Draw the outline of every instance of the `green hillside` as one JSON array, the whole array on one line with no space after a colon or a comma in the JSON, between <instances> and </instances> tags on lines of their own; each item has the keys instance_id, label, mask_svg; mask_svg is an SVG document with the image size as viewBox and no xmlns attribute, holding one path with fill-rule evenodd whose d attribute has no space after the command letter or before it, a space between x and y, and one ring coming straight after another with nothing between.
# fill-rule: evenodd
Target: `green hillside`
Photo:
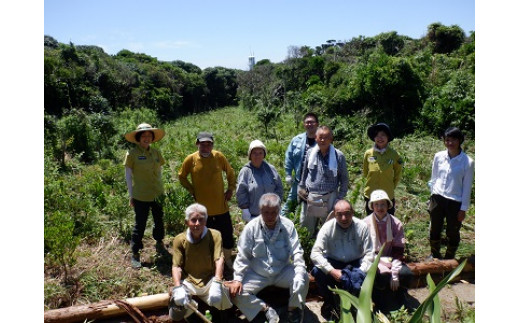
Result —
<instances>
[{"instance_id":1,"label":"green hillside","mask_svg":"<svg viewBox=\"0 0 520 323\"><path fill-rule=\"evenodd\" d=\"M64 159L65 167L46 150L45 166L45 308L57 308L79 303L92 302L103 299L132 297L145 293L164 293L172 283L170 259L155 258L150 228L145 232L144 269L139 271L131 270L129 241L133 222L133 210L129 207L122 163L128 145L124 143L123 134L134 129L139 122L150 122L166 130L167 136L155 145L161 150L167 162L162 170L166 193L164 202L166 241L171 247L171 239L183 229L183 210L194 201L180 185L176 174L185 156L196 150L195 139L198 132L204 130L212 131L215 136L215 148L226 155L237 174L246 161L249 142L254 139L262 139L268 150L267 161L274 165L282 175L285 149L293 136L303 131L301 124L296 124L292 115L283 113L271 123L266 134L262 123L257 114L239 107L228 107L218 110L180 118L170 122L158 123L156 114L148 109L112 115L109 119L119 131L121 140L106 144L113 148L114 159L100 159L91 164L81 163L79 155L66 155ZM405 160L402 180L396 191L397 216L404 222L407 241L406 253L408 261L420 261L429 254L427 201L429 194L427 183L431 170L431 163L434 153L444 148L442 142L437 137L408 135L396 138L391 144ZM347 197L355 206L357 216L363 217L361 164L364 151L370 147L372 142L366 135L366 123L351 127L357 130L335 140L334 145L345 154L349 168L350 185ZM456 257L464 257L474 254L474 198L461 232L462 241ZM243 226L234 197L230 204L237 238ZM474 141L468 139L463 147L470 156L474 157ZM309 239L302 239L307 258L313 242ZM319 122L325 125L332 123L332 119L325 116Z\"/></svg>"}]
</instances>

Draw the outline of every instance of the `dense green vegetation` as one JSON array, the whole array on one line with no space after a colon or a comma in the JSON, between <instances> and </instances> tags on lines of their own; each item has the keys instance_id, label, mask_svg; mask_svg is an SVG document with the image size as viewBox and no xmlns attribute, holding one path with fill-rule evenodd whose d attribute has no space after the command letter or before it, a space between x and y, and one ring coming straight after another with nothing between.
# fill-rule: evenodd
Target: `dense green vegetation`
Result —
<instances>
[{"instance_id":1,"label":"dense green vegetation","mask_svg":"<svg viewBox=\"0 0 520 323\"><path fill-rule=\"evenodd\" d=\"M219 67L202 69L182 61L162 62L144 54L122 50L112 57L98 47L59 43L50 36L45 36L45 107L44 206L45 308L54 308L111 298L124 298L146 293L163 293L171 282L170 260L154 258L151 248L144 249L144 270L132 271L129 267L129 242L133 221L133 210L129 207L122 163L124 153L131 146L122 135L144 122L166 129L166 137L156 144L168 162L163 169L165 225L168 240L183 229L183 209L194 201L179 183L176 175L184 157L196 150L195 138L198 131L209 130L215 134L215 148L224 153L237 173L245 162L248 146L252 139L261 139L268 148L267 160L283 174L284 152L291 138L302 131L301 116L310 109L319 113L321 123L330 126L335 132L335 146L346 154L350 176L350 186L347 198L352 201L359 216L363 216L361 164L363 153L372 143L365 133L368 125L377 121L387 122L398 137L391 144L405 159L403 178L396 191L397 215L405 224L408 261L422 260L429 252L427 241L428 228L427 201L429 193L426 183L429 179L433 154L444 147L436 135L450 125L459 126L468 136L463 148L474 158L474 110L475 38L473 33L467 37L459 27L431 24L424 38L416 40L390 32L371 37L360 36L344 43L332 40L314 48L306 46L291 48L289 57L281 64L260 60L250 72ZM471 207L462 230L462 242L457 257L474 255L474 207ZM243 225L234 198L230 204L237 238ZM305 239L306 232L300 230L307 254L312 244L312 239ZM147 230L145 238L153 243Z\"/></svg>"}]
</instances>

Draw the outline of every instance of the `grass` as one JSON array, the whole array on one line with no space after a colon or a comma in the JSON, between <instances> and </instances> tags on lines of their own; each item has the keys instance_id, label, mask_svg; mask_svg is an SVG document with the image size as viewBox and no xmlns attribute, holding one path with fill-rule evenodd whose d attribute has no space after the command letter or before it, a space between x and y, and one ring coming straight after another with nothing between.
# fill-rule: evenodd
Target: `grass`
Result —
<instances>
[{"instance_id":1,"label":"grass","mask_svg":"<svg viewBox=\"0 0 520 323\"><path fill-rule=\"evenodd\" d=\"M126 149L122 147L115 153L121 160L102 160L93 165L81 165L75 159L69 160L71 172L57 173L46 156L45 208L46 216L63 208L74 216L77 209L84 227L96 233L83 237L75 253L76 261L70 271L71 279L64 282L60 268L45 255L46 262L44 272L44 308L50 309L99 301L105 299L127 298L146 294L165 293L173 283L171 277L171 259L155 257L154 241L151 235L151 218L146 230L142 255L145 267L141 270L131 270L129 239L134 215L128 204L122 162ZM294 117L285 113L272 125L273 129L265 135L263 126L252 113L237 107L230 107L202 114L185 117L163 125L167 135L163 140L155 144L161 151L167 163L163 168L163 180L166 192L165 209L166 244L171 247L173 237L183 229L183 209L194 201L179 184L177 176L178 169L186 156L196 150L195 139L198 131L212 131L215 138L215 149L224 153L237 174L247 161L247 151L250 141L260 138L268 149L266 160L275 166L279 173L284 178L283 164L285 149L293 136L304 131L302 127L295 126ZM429 254L428 235L429 216L427 210L429 191L426 183L430 178L432 155L445 148L438 138L411 136L396 138L391 144L405 161L402 179L396 190L397 217L403 221L407 240L406 255L409 262L422 260ZM363 181L361 174L362 155L372 144L365 132L361 132L352 140L336 140L333 144L345 154L349 170L350 185L347 197L354 205L355 211L360 217L364 216L364 205L362 197ZM471 206L461 232L462 238L457 257L466 257L475 253L475 208ZM234 196L229 205L234 225L235 238L239 236L244 224ZM475 149L474 141L468 140L464 145L466 152L473 157ZM284 192L288 194L289 188L284 182ZM312 244L310 238L301 243Z\"/></svg>"}]
</instances>

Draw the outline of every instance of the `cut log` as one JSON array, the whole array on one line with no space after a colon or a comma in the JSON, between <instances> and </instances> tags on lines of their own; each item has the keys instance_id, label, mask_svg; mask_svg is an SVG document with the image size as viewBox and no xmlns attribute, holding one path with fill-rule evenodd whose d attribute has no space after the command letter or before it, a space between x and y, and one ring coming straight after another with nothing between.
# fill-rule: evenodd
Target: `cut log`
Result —
<instances>
[{"instance_id":1,"label":"cut log","mask_svg":"<svg viewBox=\"0 0 520 323\"><path fill-rule=\"evenodd\" d=\"M115 304L115 302L110 300L103 301L86 305L81 305L46 311L44 314L44 322L82 322L86 320L115 317L119 316L126 313L126 311ZM166 293L130 298L124 301L136 307L142 311L152 310L167 307L169 302L169 294Z\"/></svg>"},{"instance_id":2,"label":"cut log","mask_svg":"<svg viewBox=\"0 0 520 323\"><path fill-rule=\"evenodd\" d=\"M106 319L120 316L128 313L114 303L116 301L106 300L88 305L79 305L61 309L49 310L44 313L44 322L52 323L75 322L82 322L93 319ZM416 288L425 286L425 276L431 273L435 281L454 270L460 263L456 260L435 260L430 262L414 263L407 264L413 274L414 278L408 287L411 288ZM127 299L124 301L143 311L148 311L167 308L170 297L168 293L158 294ZM461 278L465 272L474 276L474 256L468 260L460 276ZM311 281L307 301L316 297L317 293L316 286L313 277L310 275ZM286 294L281 293L278 295L285 295L282 300L286 301Z\"/></svg>"},{"instance_id":3,"label":"cut log","mask_svg":"<svg viewBox=\"0 0 520 323\"><path fill-rule=\"evenodd\" d=\"M407 265L415 276L420 276L429 274L437 274L448 273L452 271L459 265L458 261L454 259L446 260L441 260L435 259L429 262L411 263L407 264ZM474 271L474 267L472 263L468 261L463 269L463 272Z\"/></svg>"}]
</instances>

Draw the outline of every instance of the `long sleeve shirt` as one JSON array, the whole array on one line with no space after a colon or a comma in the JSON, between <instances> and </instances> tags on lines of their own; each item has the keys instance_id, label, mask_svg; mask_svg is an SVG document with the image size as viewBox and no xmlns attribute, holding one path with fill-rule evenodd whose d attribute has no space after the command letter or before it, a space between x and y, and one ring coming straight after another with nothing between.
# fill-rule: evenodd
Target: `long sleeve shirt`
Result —
<instances>
[{"instance_id":1,"label":"long sleeve shirt","mask_svg":"<svg viewBox=\"0 0 520 323\"><path fill-rule=\"evenodd\" d=\"M258 204L261 196L266 193L274 193L278 195L282 201L283 197L283 185L280 177L274 166L264 161L263 161L259 168L254 167L250 162L243 167L240 172L238 178L236 194L236 197L238 205L241 209L249 209L250 213L256 216L260 214L260 210Z\"/></svg>"},{"instance_id":2,"label":"long sleeve shirt","mask_svg":"<svg viewBox=\"0 0 520 323\"><path fill-rule=\"evenodd\" d=\"M327 275L334 268L326 258L331 258L343 262L350 262L361 258L361 264L360 269L366 273L374 260L374 254L373 247L368 227L363 221L353 216L352 223L348 228L344 229L337 224L336 219L332 219L326 222L319 231L314 245L312 249L310 257L315 266Z\"/></svg>"},{"instance_id":3,"label":"long sleeve shirt","mask_svg":"<svg viewBox=\"0 0 520 323\"><path fill-rule=\"evenodd\" d=\"M376 151L373 147L365 152L363 162L363 175L367 180L365 186L364 195L368 199L373 190L380 189L384 190L388 195L390 199L394 199L394 191L398 184L401 178L402 166L403 161L394 149L387 147L384 152Z\"/></svg>"},{"instance_id":4,"label":"long sleeve shirt","mask_svg":"<svg viewBox=\"0 0 520 323\"><path fill-rule=\"evenodd\" d=\"M342 199L347 195L349 179L348 176L348 171L344 154L334 147L337 160L337 174L335 175L333 171L329 167L329 160L330 150L324 157L319 151L317 154L317 165L313 168L309 168L307 164L302 167L302 176L299 186L305 188L310 192L323 194L328 193L333 191L337 191L337 199ZM310 151L306 155L306 160L308 160Z\"/></svg>"},{"instance_id":5,"label":"long sleeve shirt","mask_svg":"<svg viewBox=\"0 0 520 323\"><path fill-rule=\"evenodd\" d=\"M294 170L294 178L296 182L299 182L301 176L302 166L307 150L307 136L306 132L299 134L292 139L286 150L285 155L284 168L286 176L292 176Z\"/></svg>"},{"instance_id":6,"label":"long sleeve shirt","mask_svg":"<svg viewBox=\"0 0 520 323\"><path fill-rule=\"evenodd\" d=\"M229 211L228 205L224 195L224 187L223 172L226 176L228 189L232 191L236 191L236 183L235 172L223 154L218 151L212 150L210 156L206 157L201 157L198 151L186 157L178 173L180 183L184 187L192 194L197 202L203 205L207 208L209 216L223 214ZM188 179L189 174L191 177L191 183Z\"/></svg>"},{"instance_id":7,"label":"long sleeve shirt","mask_svg":"<svg viewBox=\"0 0 520 323\"><path fill-rule=\"evenodd\" d=\"M385 242L386 245L381 257L392 257L392 261L386 261L381 258L380 263L378 264L381 274L390 271L394 277L397 277L402 267L402 262L404 259L404 252L405 244L404 229L400 220L388 213L383 219L379 220L374 213L364 218L363 220L369 228L370 233L375 254L379 253L380 249Z\"/></svg>"},{"instance_id":8,"label":"long sleeve shirt","mask_svg":"<svg viewBox=\"0 0 520 323\"><path fill-rule=\"evenodd\" d=\"M452 158L449 157L447 150L435 154L432 166L432 174L431 179L428 184L430 186L432 194L437 194L449 199L461 202L461 210L466 212L469 206L474 173L474 161L462 151L460 154Z\"/></svg>"},{"instance_id":9,"label":"long sleeve shirt","mask_svg":"<svg viewBox=\"0 0 520 323\"><path fill-rule=\"evenodd\" d=\"M295 274L304 277L306 274L306 268L303 256L303 250L300 244L297 232L292 221L284 217L279 216L274 229L272 230L268 229L260 215L250 221L244 228L240 236L238 243L238 253L234 263L234 280L242 282L248 270L250 270L261 276L270 277L280 274L285 267L292 264L295 268Z\"/></svg>"}]
</instances>

